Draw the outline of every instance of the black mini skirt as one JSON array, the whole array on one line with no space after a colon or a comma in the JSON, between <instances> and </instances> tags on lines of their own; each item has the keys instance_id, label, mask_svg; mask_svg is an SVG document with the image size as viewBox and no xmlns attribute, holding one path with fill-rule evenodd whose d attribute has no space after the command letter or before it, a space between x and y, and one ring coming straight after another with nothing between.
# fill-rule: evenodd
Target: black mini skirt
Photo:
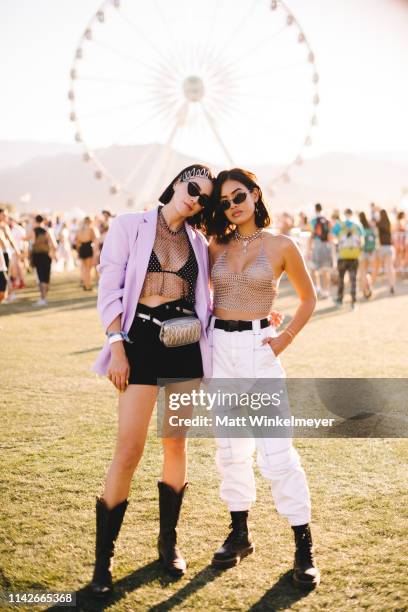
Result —
<instances>
[{"instance_id":1,"label":"black mini skirt","mask_svg":"<svg viewBox=\"0 0 408 612\"><path fill-rule=\"evenodd\" d=\"M125 350L130 366L129 384L159 385L158 379L173 379L188 380L203 377L203 367L200 347L198 342L178 347L166 348L159 338L160 326L150 321L135 316L128 334L129 338L134 344L124 343ZM176 306L192 310L192 306L183 300L176 300L153 308L139 303L136 312L149 315L161 321L172 318L189 316L175 309Z\"/></svg>"},{"instance_id":2,"label":"black mini skirt","mask_svg":"<svg viewBox=\"0 0 408 612\"><path fill-rule=\"evenodd\" d=\"M80 259L85 259L92 258L94 254L93 251L92 242L85 242L80 244L78 254Z\"/></svg>"}]
</instances>

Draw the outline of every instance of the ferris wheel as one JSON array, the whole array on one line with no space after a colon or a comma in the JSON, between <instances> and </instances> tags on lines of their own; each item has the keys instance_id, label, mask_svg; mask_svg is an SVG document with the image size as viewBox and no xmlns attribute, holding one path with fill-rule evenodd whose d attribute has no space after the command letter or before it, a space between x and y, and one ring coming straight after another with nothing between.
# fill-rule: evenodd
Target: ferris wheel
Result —
<instances>
[{"instance_id":1,"label":"ferris wheel","mask_svg":"<svg viewBox=\"0 0 408 612\"><path fill-rule=\"evenodd\" d=\"M106 0L92 17L80 38L70 72L70 119L75 128L75 138L83 147L83 159L93 170L95 179L105 182L118 207L145 208L155 203L161 190L183 166L196 162L208 163L216 169L239 166L255 171L262 169L268 176L267 186L271 196L279 180L290 181L292 168L303 163L304 148L311 146L313 128L317 125L318 87L319 77L312 48L299 22L286 5L278 0L174 0Z\"/></svg>"}]
</instances>

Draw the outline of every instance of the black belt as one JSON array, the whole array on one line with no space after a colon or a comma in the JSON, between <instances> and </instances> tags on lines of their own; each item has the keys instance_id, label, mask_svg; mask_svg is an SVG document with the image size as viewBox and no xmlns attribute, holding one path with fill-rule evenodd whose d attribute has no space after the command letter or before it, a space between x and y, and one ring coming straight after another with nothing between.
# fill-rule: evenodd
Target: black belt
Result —
<instances>
[{"instance_id":1,"label":"black belt","mask_svg":"<svg viewBox=\"0 0 408 612\"><path fill-rule=\"evenodd\" d=\"M216 319L214 323L214 328L223 329L224 331L231 332L239 331L239 332L253 329L253 321L231 320L226 320ZM271 324L268 318L265 318L260 320L260 328L262 329L267 327Z\"/></svg>"}]
</instances>

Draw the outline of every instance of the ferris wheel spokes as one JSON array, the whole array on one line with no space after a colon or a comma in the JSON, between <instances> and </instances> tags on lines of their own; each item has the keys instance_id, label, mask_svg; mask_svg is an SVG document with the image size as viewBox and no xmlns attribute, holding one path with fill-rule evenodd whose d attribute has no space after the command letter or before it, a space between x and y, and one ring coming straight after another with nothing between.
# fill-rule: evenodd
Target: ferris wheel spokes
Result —
<instances>
[{"instance_id":1,"label":"ferris wheel spokes","mask_svg":"<svg viewBox=\"0 0 408 612\"><path fill-rule=\"evenodd\" d=\"M108 44L97 39L92 39L93 44L94 44L129 62L133 65L136 63L142 66L150 72L156 72L156 66L147 64L141 60L136 56L130 55Z\"/></svg>"},{"instance_id":2,"label":"ferris wheel spokes","mask_svg":"<svg viewBox=\"0 0 408 612\"><path fill-rule=\"evenodd\" d=\"M160 49L154 43L143 31L143 30L136 25L123 11L119 11L118 14L123 21L130 28L136 32L138 36L145 40L149 45L151 49L155 51L157 55L164 64L168 72L172 71L181 76L180 70L175 63L171 64L170 61L176 59L168 55L164 55Z\"/></svg>"},{"instance_id":3,"label":"ferris wheel spokes","mask_svg":"<svg viewBox=\"0 0 408 612\"><path fill-rule=\"evenodd\" d=\"M271 72L265 70L258 72L252 72L248 74L238 76L241 81L245 81L254 79L258 79L260 77L266 77L270 78ZM300 68L304 68L304 62L298 62L294 64L275 66L273 68L274 74L280 72L298 69Z\"/></svg>"},{"instance_id":4,"label":"ferris wheel spokes","mask_svg":"<svg viewBox=\"0 0 408 612\"><path fill-rule=\"evenodd\" d=\"M270 44L275 43L277 38L286 30L286 26L284 26L280 30L275 33L274 38L270 34L264 38L251 48L244 51L236 58L232 60L226 64L225 68L229 69L228 68L240 65L243 59L247 59L256 52L258 51L267 44L270 43Z\"/></svg>"},{"instance_id":5,"label":"ferris wheel spokes","mask_svg":"<svg viewBox=\"0 0 408 612\"><path fill-rule=\"evenodd\" d=\"M206 109L202 101L200 104L204 115L207 121L209 126L226 157L229 163L234 167L234 161L222 139L218 131L215 121L211 115Z\"/></svg>"},{"instance_id":6,"label":"ferris wheel spokes","mask_svg":"<svg viewBox=\"0 0 408 612\"><path fill-rule=\"evenodd\" d=\"M230 43L234 38L248 22L248 18L250 18L254 13L254 7L258 4L258 0L253 0L253 1L247 11L234 29L227 38L227 39L219 50L218 55L215 59L216 62L219 61L225 51L228 47Z\"/></svg>"},{"instance_id":7,"label":"ferris wheel spokes","mask_svg":"<svg viewBox=\"0 0 408 612\"><path fill-rule=\"evenodd\" d=\"M179 129L182 128L186 121L188 110L188 104L186 101L179 109L177 113L177 117L175 125L173 127L156 163L152 165L149 172L144 181L144 189L141 190L140 199L142 201L148 197L148 193L156 193L158 189L161 177L157 177L157 168L165 167L164 162L168 159L172 144ZM151 188L154 184L154 189Z\"/></svg>"}]
</instances>

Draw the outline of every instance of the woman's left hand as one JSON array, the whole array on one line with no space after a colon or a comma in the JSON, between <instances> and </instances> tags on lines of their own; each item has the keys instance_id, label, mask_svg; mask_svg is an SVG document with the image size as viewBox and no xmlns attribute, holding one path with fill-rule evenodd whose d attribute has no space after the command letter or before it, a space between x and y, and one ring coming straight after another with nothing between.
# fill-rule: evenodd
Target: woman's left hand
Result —
<instances>
[{"instance_id":1,"label":"woman's left hand","mask_svg":"<svg viewBox=\"0 0 408 612\"><path fill-rule=\"evenodd\" d=\"M272 350L276 357L278 357L280 353L284 351L291 342L289 335L283 333L275 337L267 337L262 340L262 344L269 344Z\"/></svg>"}]
</instances>

